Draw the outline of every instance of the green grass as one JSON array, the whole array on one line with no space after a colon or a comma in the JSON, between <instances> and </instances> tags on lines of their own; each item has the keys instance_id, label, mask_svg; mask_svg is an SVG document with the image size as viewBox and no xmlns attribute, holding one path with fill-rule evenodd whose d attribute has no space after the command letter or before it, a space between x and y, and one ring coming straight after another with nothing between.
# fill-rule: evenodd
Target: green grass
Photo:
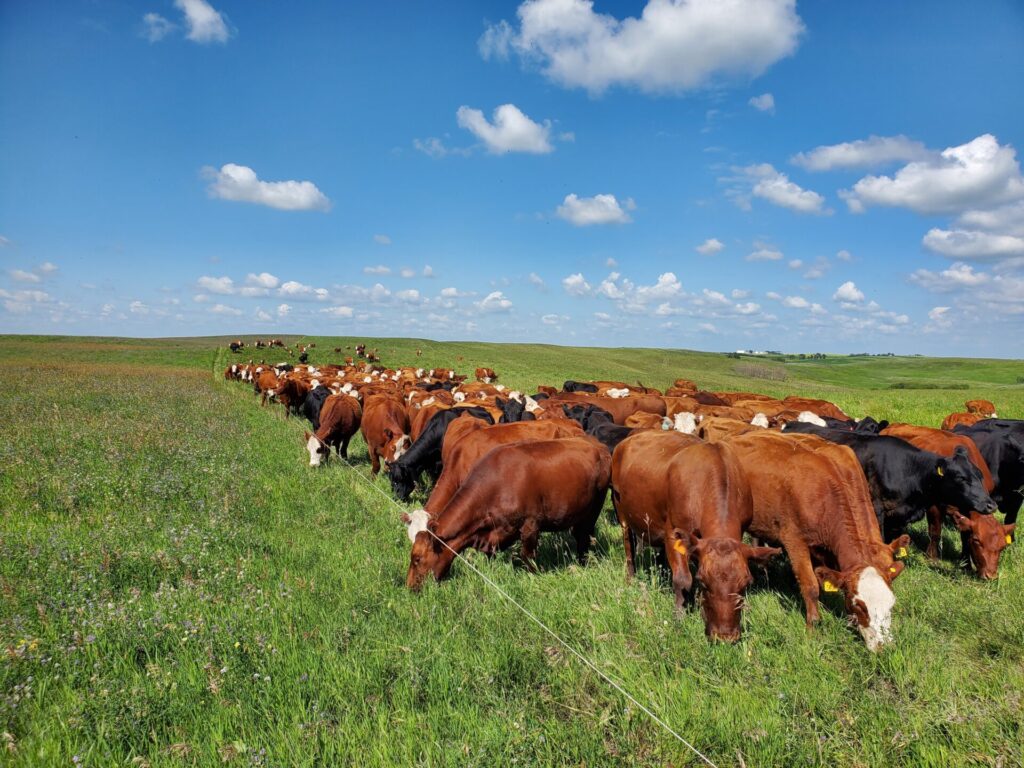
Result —
<instances>
[{"instance_id":1,"label":"green grass","mask_svg":"<svg viewBox=\"0 0 1024 768\"><path fill-rule=\"evenodd\" d=\"M150 340L0 337L0 653L0 765L87 765L693 765L688 752L459 563L451 580L411 595L403 586L409 546L395 506L365 484L365 448L354 441L353 470L336 462L318 471L306 466L299 422L257 405L248 387L218 378L230 356L219 339ZM783 564L749 591L743 640L735 646L710 646L698 615L673 616L670 586L650 569L626 586L618 530L602 515L596 554L584 569L572 564L571 547L560 535L542 538L540 574L530 576L512 555L471 561L720 765L938 766L1020 765L1024 731L1024 568L1020 545L1005 551L1000 580L986 585L959 571L952 557L932 566L916 548L896 586L895 647L875 656L867 652L830 596L819 629L805 633L801 601ZM663 387L681 375L709 387L826 396L854 414L932 424L973 396L995 400L1001 415L1024 416L1019 362L849 357L785 362L786 382L745 379L725 355L669 351L446 343L389 339L376 342L386 363L495 367L506 383L523 388L570 378L608 377ZM318 339L313 361L326 361L353 339ZM900 382L966 384L968 389L891 389Z\"/></svg>"}]
</instances>

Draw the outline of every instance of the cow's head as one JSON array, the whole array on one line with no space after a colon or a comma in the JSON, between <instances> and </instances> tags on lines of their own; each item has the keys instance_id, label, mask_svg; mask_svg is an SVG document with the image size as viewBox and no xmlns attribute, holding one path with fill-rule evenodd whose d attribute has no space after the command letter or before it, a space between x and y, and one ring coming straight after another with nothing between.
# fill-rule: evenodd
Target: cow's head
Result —
<instances>
[{"instance_id":1,"label":"cow's head","mask_svg":"<svg viewBox=\"0 0 1024 768\"><path fill-rule=\"evenodd\" d=\"M322 461L326 461L330 454L330 447L321 441L314 435L306 431L304 434L305 445L310 457L310 466L316 467L320 465Z\"/></svg>"},{"instance_id":2,"label":"cow's head","mask_svg":"<svg viewBox=\"0 0 1024 768\"><path fill-rule=\"evenodd\" d=\"M954 523L958 529L967 536L968 546L971 560L979 577L984 580L991 580L997 578L1000 553L1011 543L1016 524L1002 525L992 514L981 514L972 510L968 517L953 509L952 516Z\"/></svg>"},{"instance_id":3,"label":"cow's head","mask_svg":"<svg viewBox=\"0 0 1024 768\"><path fill-rule=\"evenodd\" d=\"M822 566L815 568L820 588L826 592L843 592L845 600L846 611L856 625L870 651L875 652L892 641L891 624L895 597L890 584L903 571L903 562L893 562L883 573L873 565L856 566L844 571L838 571ZM902 536L898 542L903 549L906 545Z\"/></svg>"},{"instance_id":4,"label":"cow's head","mask_svg":"<svg viewBox=\"0 0 1024 768\"><path fill-rule=\"evenodd\" d=\"M689 555L697 560L697 578L702 586L702 608L707 636L711 639L732 642L740 638L743 594L753 580L750 569L751 564L764 565L773 556L781 554L782 550L774 547L752 547L736 539L721 537L701 539L691 532L690 537L691 549ZM678 550L683 545L678 533L671 545Z\"/></svg>"},{"instance_id":5,"label":"cow's head","mask_svg":"<svg viewBox=\"0 0 1024 768\"><path fill-rule=\"evenodd\" d=\"M403 502L408 501L415 487L415 480L414 471L403 463L396 461L388 465L387 470L393 492L398 499Z\"/></svg>"},{"instance_id":6,"label":"cow's head","mask_svg":"<svg viewBox=\"0 0 1024 768\"><path fill-rule=\"evenodd\" d=\"M418 592L428 574L433 574L436 581L446 577L450 568L453 556L435 535L436 522L424 508L410 513L403 513L402 520L407 526L407 532L412 543L409 568L407 574L407 588Z\"/></svg>"},{"instance_id":7,"label":"cow's head","mask_svg":"<svg viewBox=\"0 0 1024 768\"><path fill-rule=\"evenodd\" d=\"M386 441L382 455L383 460L386 465L391 465L401 457L410 447L412 442L410 437L403 432L396 433L389 428L385 428L384 433Z\"/></svg>"},{"instance_id":8,"label":"cow's head","mask_svg":"<svg viewBox=\"0 0 1024 768\"><path fill-rule=\"evenodd\" d=\"M959 445L952 456L940 458L934 471L939 489L945 503L960 509L975 510L984 513L991 513L997 509L997 505L985 489L980 470L970 461L967 449Z\"/></svg>"}]
</instances>

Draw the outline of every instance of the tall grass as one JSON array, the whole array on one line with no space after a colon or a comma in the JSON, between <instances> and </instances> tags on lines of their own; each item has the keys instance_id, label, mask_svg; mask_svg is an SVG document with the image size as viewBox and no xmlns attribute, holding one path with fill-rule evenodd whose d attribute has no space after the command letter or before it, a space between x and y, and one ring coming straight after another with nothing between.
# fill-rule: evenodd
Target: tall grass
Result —
<instances>
[{"instance_id":1,"label":"tall grass","mask_svg":"<svg viewBox=\"0 0 1024 768\"><path fill-rule=\"evenodd\" d=\"M45 340L0 342L0 566L0 764L23 765L692 765L694 757L458 563L450 581L411 595L403 586L409 546L395 506L355 475L368 473L363 444L352 446L354 470L335 461L318 471L305 466L300 423L258 406L247 387L216 379L229 355L206 340L118 344L62 339L52 349ZM957 569L958 536L944 534L945 559L930 565L917 549L896 585L896 646L876 656L867 652L830 595L818 630L805 633L800 598L783 563L759 578L748 596L743 640L735 646L710 646L698 615L673 616L670 587L651 566L625 585L620 534L603 514L595 555L586 567L575 566L569 541L556 535L542 537L539 574L525 572L513 552L490 560L471 552L472 562L721 765L1011 765L1020 762L1024 681L1024 604L1020 547L1007 549L999 582L984 585ZM432 344L422 359L463 368L491 364L513 387L592 375L660 385L682 375L713 387L738 388L728 362L688 353ZM1003 388L993 367L970 392L897 391L861 372L846 390L801 367L801 384L790 381L780 389L818 395L831 391L850 412L931 424L967 396L989 396L1007 415L1024 415L1024 393ZM395 342L391 361L415 360L416 341ZM345 341L318 340L317 359Z\"/></svg>"}]
</instances>

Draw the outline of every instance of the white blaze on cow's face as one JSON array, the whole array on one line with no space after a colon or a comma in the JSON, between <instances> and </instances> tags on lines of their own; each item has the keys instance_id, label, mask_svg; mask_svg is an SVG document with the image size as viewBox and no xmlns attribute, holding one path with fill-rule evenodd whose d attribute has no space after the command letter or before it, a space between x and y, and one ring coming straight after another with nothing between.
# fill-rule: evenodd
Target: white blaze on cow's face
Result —
<instances>
[{"instance_id":1,"label":"white blaze on cow's face","mask_svg":"<svg viewBox=\"0 0 1024 768\"><path fill-rule=\"evenodd\" d=\"M857 581L856 591L853 597L854 604L859 601L865 607L868 617L868 626L857 625L869 650L874 652L892 640L891 630L892 610L895 603L895 597L889 585L874 567L868 566L862 570Z\"/></svg>"},{"instance_id":2,"label":"white blaze on cow's face","mask_svg":"<svg viewBox=\"0 0 1024 768\"><path fill-rule=\"evenodd\" d=\"M490 383L491 379L489 376L484 376L482 379L483 383L488 384Z\"/></svg>"},{"instance_id":3,"label":"white blaze on cow's face","mask_svg":"<svg viewBox=\"0 0 1024 768\"><path fill-rule=\"evenodd\" d=\"M767 429L769 426L769 422L767 417L764 413L760 413L760 412L755 415L750 423L754 426L756 426Z\"/></svg>"},{"instance_id":4,"label":"white blaze on cow's face","mask_svg":"<svg viewBox=\"0 0 1024 768\"><path fill-rule=\"evenodd\" d=\"M420 368L416 368L415 374L416 378L422 378L424 373L424 369Z\"/></svg>"},{"instance_id":5,"label":"white blaze on cow's face","mask_svg":"<svg viewBox=\"0 0 1024 768\"><path fill-rule=\"evenodd\" d=\"M827 425L825 421L817 415L809 411L803 411L798 416L797 420L801 422L810 423L820 427L826 427Z\"/></svg>"},{"instance_id":6,"label":"white blaze on cow's face","mask_svg":"<svg viewBox=\"0 0 1024 768\"><path fill-rule=\"evenodd\" d=\"M449 370L449 378L454 378L455 374L455 371L453 370Z\"/></svg>"},{"instance_id":7,"label":"white blaze on cow's face","mask_svg":"<svg viewBox=\"0 0 1024 768\"><path fill-rule=\"evenodd\" d=\"M695 433L697 429L697 421L693 413L687 412L682 412L675 415L674 420L674 429L684 434L691 435Z\"/></svg>"},{"instance_id":8,"label":"white blaze on cow's face","mask_svg":"<svg viewBox=\"0 0 1024 768\"><path fill-rule=\"evenodd\" d=\"M540 407L536 400L529 396L525 396L525 410L532 413L540 409Z\"/></svg>"},{"instance_id":9,"label":"white blaze on cow's face","mask_svg":"<svg viewBox=\"0 0 1024 768\"><path fill-rule=\"evenodd\" d=\"M421 532L426 531L430 515L425 509L419 509L407 514L407 518L408 522L407 531L410 541L415 542L417 535Z\"/></svg>"},{"instance_id":10,"label":"white blaze on cow's face","mask_svg":"<svg viewBox=\"0 0 1024 768\"><path fill-rule=\"evenodd\" d=\"M453 397L454 401L460 403L465 401L466 397L465 393L461 392L457 392Z\"/></svg>"},{"instance_id":11,"label":"white blaze on cow's face","mask_svg":"<svg viewBox=\"0 0 1024 768\"><path fill-rule=\"evenodd\" d=\"M627 388L623 388L619 389L613 388L607 389L607 395L612 398L620 399L628 396L631 391Z\"/></svg>"},{"instance_id":12,"label":"white blaze on cow's face","mask_svg":"<svg viewBox=\"0 0 1024 768\"><path fill-rule=\"evenodd\" d=\"M307 441L306 447L310 457L310 466L315 467L320 465L324 455L321 451L323 443L314 435L310 435Z\"/></svg>"},{"instance_id":13,"label":"white blaze on cow's face","mask_svg":"<svg viewBox=\"0 0 1024 768\"><path fill-rule=\"evenodd\" d=\"M411 437L405 434L400 434L395 439L393 443L393 457L392 461L396 461L408 450L411 445Z\"/></svg>"}]
</instances>

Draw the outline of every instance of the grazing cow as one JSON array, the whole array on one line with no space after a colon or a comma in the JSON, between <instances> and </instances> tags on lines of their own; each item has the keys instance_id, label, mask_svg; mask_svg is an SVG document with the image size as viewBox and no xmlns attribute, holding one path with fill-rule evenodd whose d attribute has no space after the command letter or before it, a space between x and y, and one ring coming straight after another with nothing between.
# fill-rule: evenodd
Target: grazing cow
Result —
<instances>
[{"instance_id":1,"label":"grazing cow","mask_svg":"<svg viewBox=\"0 0 1024 768\"><path fill-rule=\"evenodd\" d=\"M899 438L881 435L871 435L817 428L812 425L789 423L784 434L788 435L800 430L849 447L854 451L868 481L880 529L887 542L902 534L908 524L924 519L930 507L937 506L941 509L952 506L962 510L976 510L983 513L992 513L997 506L985 489L981 473L971 462L965 449L960 445L949 458L920 449Z\"/></svg>"},{"instance_id":2,"label":"grazing cow","mask_svg":"<svg viewBox=\"0 0 1024 768\"><path fill-rule=\"evenodd\" d=\"M1004 515L1006 524L1015 524L1024 498L1024 427L1024 421L990 419L982 421L970 427L958 427L954 432L968 436L978 447L992 475L994 487L991 495Z\"/></svg>"},{"instance_id":3,"label":"grazing cow","mask_svg":"<svg viewBox=\"0 0 1024 768\"><path fill-rule=\"evenodd\" d=\"M596 394L599 388L594 384L583 382L579 382L572 380L566 380L563 385L562 391L568 393L575 393L579 392Z\"/></svg>"},{"instance_id":4,"label":"grazing cow","mask_svg":"<svg viewBox=\"0 0 1024 768\"><path fill-rule=\"evenodd\" d=\"M364 401L361 429L368 448L372 475L376 476L380 470L381 460L386 465L397 460L408 448L411 441L408 434L410 428L408 418L401 401L387 395L372 395Z\"/></svg>"},{"instance_id":5,"label":"grazing cow","mask_svg":"<svg viewBox=\"0 0 1024 768\"><path fill-rule=\"evenodd\" d=\"M326 387L321 386L308 391L299 408L299 413L309 421L314 431L318 430L320 425L320 416L324 403L332 394L330 390Z\"/></svg>"},{"instance_id":6,"label":"grazing cow","mask_svg":"<svg viewBox=\"0 0 1024 768\"><path fill-rule=\"evenodd\" d=\"M495 404L502 412L500 419L500 423L511 423L523 421L532 421L536 419L533 413L527 411L525 403L519 400L511 398L507 400L500 398L495 398Z\"/></svg>"},{"instance_id":7,"label":"grazing cow","mask_svg":"<svg viewBox=\"0 0 1024 768\"><path fill-rule=\"evenodd\" d=\"M442 450L446 433L453 422L464 415L478 419L483 423L493 425L493 418L485 409L468 407L464 408L442 410L435 413L427 425L405 453L387 468L388 475L394 494L403 502L408 500L419 477L426 471L436 483L441 472L442 464Z\"/></svg>"},{"instance_id":8,"label":"grazing cow","mask_svg":"<svg viewBox=\"0 0 1024 768\"><path fill-rule=\"evenodd\" d=\"M418 590L429 573L438 581L447 577L456 554L471 546L490 555L521 540L521 556L532 571L540 532L570 530L576 542L578 560L584 563L596 521L604 502L610 477L610 457L594 440L584 437L501 445L488 452L443 509L433 514L421 510L402 517L409 523L408 533L413 542L407 576L407 588Z\"/></svg>"},{"instance_id":9,"label":"grazing cow","mask_svg":"<svg viewBox=\"0 0 1024 768\"><path fill-rule=\"evenodd\" d=\"M981 415L986 418L997 418L996 410L994 405L991 401L980 399L970 400L965 402L965 407L969 413Z\"/></svg>"},{"instance_id":10,"label":"grazing cow","mask_svg":"<svg viewBox=\"0 0 1024 768\"><path fill-rule=\"evenodd\" d=\"M560 393L549 397L548 402L552 404L575 404L594 405L608 412L616 424L624 425L626 418L639 411L653 413L662 416L666 416L666 403L660 396L646 395L644 394L620 398L573 393Z\"/></svg>"},{"instance_id":11,"label":"grazing cow","mask_svg":"<svg viewBox=\"0 0 1024 768\"><path fill-rule=\"evenodd\" d=\"M703 588L703 612L708 638L733 642L739 639L742 595L752 581L749 562L763 563L782 550L769 547L752 547L744 544L741 537L753 518L752 497L747 479L732 449L726 445L702 443L699 439L673 432L643 431L623 440L612 457L612 500L623 534L628 581L634 576L636 537L662 549L671 571L677 611L681 611L692 584L689 559L697 561L697 577Z\"/></svg>"},{"instance_id":12,"label":"grazing cow","mask_svg":"<svg viewBox=\"0 0 1024 768\"><path fill-rule=\"evenodd\" d=\"M266 405L268 398L272 398L275 394L278 383L278 375L272 370L263 370L258 375L254 381L254 389L256 393L260 394L261 398L260 402L262 407Z\"/></svg>"},{"instance_id":13,"label":"grazing cow","mask_svg":"<svg viewBox=\"0 0 1024 768\"><path fill-rule=\"evenodd\" d=\"M487 384L497 380L499 378L492 368L479 367L475 371L475 376L478 381Z\"/></svg>"},{"instance_id":14,"label":"grazing cow","mask_svg":"<svg viewBox=\"0 0 1024 768\"><path fill-rule=\"evenodd\" d=\"M926 553L933 559L938 558L944 512L948 512L954 524L961 534L963 556L973 565L979 577L986 580L996 578L1001 551L1008 545L1015 525L1002 525L992 514L982 514L975 510L942 509L934 505L928 510L929 530L929 545ZM971 462L980 471L985 490L991 492L995 485L988 467L976 445L966 435L959 435L931 428L897 423L887 428L882 434L899 438L919 448L945 456L952 456L958 447L963 447Z\"/></svg>"},{"instance_id":15,"label":"grazing cow","mask_svg":"<svg viewBox=\"0 0 1024 768\"><path fill-rule=\"evenodd\" d=\"M306 431L304 437L310 458L310 466L319 466L330 454L330 447L335 447L339 456L347 461L347 450L350 439L359 430L362 416L362 410L358 401L347 394L329 395L319 412L319 424L314 435Z\"/></svg>"},{"instance_id":16,"label":"grazing cow","mask_svg":"<svg viewBox=\"0 0 1024 768\"><path fill-rule=\"evenodd\" d=\"M236 353L243 349L245 345L243 341L239 340L237 340L230 342L229 347L231 352Z\"/></svg>"},{"instance_id":17,"label":"grazing cow","mask_svg":"<svg viewBox=\"0 0 1024 768\"><path fill-rule=\"evenodd\" d=\"M784 405L791 409L801 411L808 411L820 417L828 417L844 421L850 421L849 417L836 405L828 401L817 399L789 396L782 401Z\"/></svg>"},{"instance_id":18,"label":"grazing cow","mask_svg":"<svg viewBox=\"0 0 1024 768\"><path fill-rule=\"evenodd\" d=\"M854 618L869 650L875 651L891 640L891 613L895 598L890 585L903 569L903 563L894 561L893 554L910 541L906 535L887 546L881 539L865 477L852 450L811 435L784 435L766 429L730 438L725 442L734 449L749 481L753 500L753 519L747 532L758 539L779 544L786 550L805 604L806 623L809 628L819 620L818 601L820 590L844 592L847 613ZM814 568L814 558L824 565Z\"/></svg>"},{"instance_id":19,"label":"grazing cow","mask_svg":"<svg viewBox=\"0 0 1024 768\"><path fill-rule=\"evenodd\" d=\"M986 417L977 413L956 412L948 415L942 422L941 429L951 431L960 426L972 426L986 419Z\"/></svg>"},{"instance_id":20,"label":"grazing cow","mask_svg":"<svg viewBox=\"0 0 1024 768\"><path fill-rule=\"evenodd\" d=\"M614 423L610 414L601 408L593 405L576 404L571 406L566 405L562 406L563 411L567 417L579 423L587 434L592 436L604 445L611 454L619 444L634 432L633 428Z\"/></svg>"}]
</instances>

